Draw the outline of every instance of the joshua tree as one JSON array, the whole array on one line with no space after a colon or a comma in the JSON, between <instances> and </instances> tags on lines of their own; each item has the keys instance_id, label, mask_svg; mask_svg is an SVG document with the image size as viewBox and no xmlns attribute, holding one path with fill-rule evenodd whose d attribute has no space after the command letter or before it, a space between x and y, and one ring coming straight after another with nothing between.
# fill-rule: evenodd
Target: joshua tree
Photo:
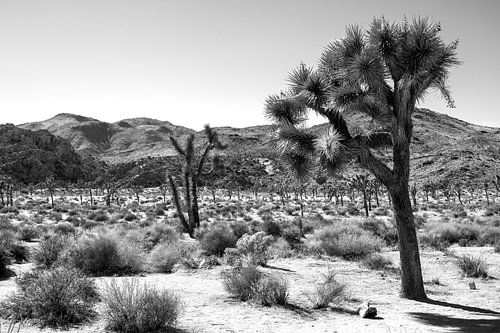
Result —
<instances>
[{"instance_id":1,"label":"joshua tree","mask_svg":"<svg viewBox=\"0 0 500 333\"><path fill-rule=\"evenodd\" d=\"M141 195L144 191L144 187L140 185L135 185L131 186L130 190L134 195L135 193L137 203L140 204L140 193Z\"/></svg>"},{"instance_id":2,"label":"joshua tree","mask_svg":"<svg viewBox=\"0 0 500 333\"><path fill-rule=\"evenodd\" d=\"M410 24L406 19L401 23L391 23L382 18L374 20L366 31L356 26L347 27L345 38L336 41L327 46L322 55L317 69L307 67L303 64L291 72L289 79L290 87L286 92L270 96L266 102L266 114L279 125L277 132L278 151L299 178L307 178L316 161L331 174L347 162L354 160L370 172L386 187L391 198L398 231L402 282L402 297L414 299L425 299L418 245L409 192L410 158L410 145L413 129L412 117L417 101L422 100L429 88L438 88L449 106L453 108L453 101L446 83L450 68L459 64L456 55L457 42L446 45L440 37L440 24L431 23L426 19L415 19ZM328 120L330 126L320 134L301 127L309 109ZM344 118L345 113L355 113L372 119L369 124L356 130L349 126ZM378 156L377 148L392 147L392 166L386 165Z\"/></svg>"},{"instance_id":3,"label":"joshua tree","mask_svg":"<svg viewBox=\"0 0 500 333\"><path fill-rule=\"evenodd\" d=\"M8 194L11 193L12 185L12 181L10 177L2 175L0 175L0 193L1 205L4 206L8 206L10 202L11 206L12 204L9 199L13 197ZM4 200L4 196L5 194L5 198Z\"/></svg>"},{"instance_id":4,"label":"joshua tree","mask_svg":"<svg viewBox=\"0 0 500 333\"><path fill-rule=\"evenodd\" d=\"M416 206L417 204L417 199L418 189L415 182L414 182L410 189L411 196L413 201L413 205Z\"/></svg>"},{"instance_id":5,"label":"joshua tree","mask_svg":"<svg viewBox=\"0 0 500 333\"><path fill-rule=\"evenodd\" d=\"M166 205L166 198L168 190L168 186L164 184L163 184L161 185L160 185L159 189L162 195L164 205L165 203Z\"/></svg>"},{"instance_id":6,"label":"joshua tree","mask_svg":"<svg viewBox=\"0 0 500 333\"><path fill-rule=\"evenodd\" d=\"M368 202L367 203L368 196L368 192L367 194L369 184L368 175L364 174L360 175L357 175L351 180L353 187L362 192L363 196L363 206L365 210L366 217L370 216L369 215Z\"/></svg>"},{"instance_id":7,"label":"joshua tree","mask_svg":"<svg viewBox=\"0 0 500 333\"><path fill-rule=\"evenodd\" d=\"M49 192L51 201L51 207L53 210L54 206L54 198L53 198L55 191L56 187L56 183L53 176L48 176L44 182L40 184L41 187L46 189Z\"/></svg>"},{"instance_id":8,"label":"joshua tree","mask_svg":"<svg viewBox=\"0 0 500 333\"><path fill-rule=\"evenodd\" d=\"M182 148L175 138L171 136L170 140L182 162L182 178L184 194L184 205L188 215L188 222L186 220L182 210L178 193L177 186L171 174L168 174L167 177L172 194L172 198L174 202L180 220L186 232L193 238L195 229L199 227L200 222L198 204L198 180L203 170L204 165L211 151L215 149L223 149L226 147L219 141L218 134L207 125L204 130L207 141L204 145L200 156L196 157L194 142L195 138L193 134L189 135L186 139L184 148Z\"/></svg>"}]
</instances>

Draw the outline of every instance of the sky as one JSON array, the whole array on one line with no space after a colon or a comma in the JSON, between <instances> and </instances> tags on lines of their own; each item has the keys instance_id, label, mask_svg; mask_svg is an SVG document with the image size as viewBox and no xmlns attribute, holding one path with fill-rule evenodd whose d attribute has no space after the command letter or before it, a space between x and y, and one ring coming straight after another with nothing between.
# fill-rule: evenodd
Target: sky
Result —
<instances>
[{"instance_id":1,"label":"sky","mask_svg":"<svg viewBox=\"0 0 500 333\"><path fill-rule=\"evenodd\" d=\"M77 114L111 122L134 117L150 117L199 130L204 125L242 127L269 123L262 110L266 97L285 88L287 74L301 62L312 66L316 64L324 47L330 42L344 36L345 26L355 23L366 27L373 18L383 15L390 20L400 20L404 17L427 16L441 23L443 40L450 42L459 39L458 55L463 64L451 72L450 82L457 108L449 109L436 91L432 93L419 105L476 124L500 127L500 114L495 96L500 93L500 69L498 35L500 31L500 0L345 1L305 0L198 0L0 0L0 123L21 123L43 120L62 112Z\"/></svg>"}]
</instances>

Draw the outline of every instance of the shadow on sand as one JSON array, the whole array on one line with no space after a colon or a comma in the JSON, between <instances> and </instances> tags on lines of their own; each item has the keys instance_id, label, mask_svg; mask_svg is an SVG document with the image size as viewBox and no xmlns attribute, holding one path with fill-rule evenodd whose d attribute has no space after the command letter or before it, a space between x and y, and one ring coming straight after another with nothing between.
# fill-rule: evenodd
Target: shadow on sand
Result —
<instances>
[{"instance_id":1,"label":"shadow on sand","mask_svg":"<svg viewBox=\"0 0 500 333\"><path fill-rule=\"evenodd\" d=\"M428 299L422 302L424 303L451 308L476 313L474 314L488 315L496 318L486 318L482 319L475 318L471 319L452 317L436 313L413 312L409 314L419 321L420 321L428 325L439 327L447 327L451 329L455 332L468 333L480 332L489 333L496 333L500 332L500 312L492 311L492 310L458 304Z\"/></svg>"}]
</instances>

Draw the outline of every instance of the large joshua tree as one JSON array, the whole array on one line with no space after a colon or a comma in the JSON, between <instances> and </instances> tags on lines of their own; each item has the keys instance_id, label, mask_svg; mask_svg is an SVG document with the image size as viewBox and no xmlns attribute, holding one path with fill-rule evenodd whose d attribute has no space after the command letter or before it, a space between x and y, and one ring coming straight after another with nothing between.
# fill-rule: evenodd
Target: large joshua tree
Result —
<instances>
[{"instance_id":1,"label":"large joshua tree","mask_svg":"<svg viewBox=\"0 0 500 333\"><path fill-rule=\"evenodd\" d=\"M410 158L410 145L413 129L412 117L416 103L424 97L429 88L438 88L449 107L453 107L453 101L446 83L451 68L459 64L456 53L458 42L445 44L440 36L440 24L421 18L415 19L411 22L392 23L383 18L374 19L367 30L352 25L347 28L345 37L327 45L316 68L309 68L302 64L288 75L289 89L266 100L266 113L278 126L276 132L279 152L298 178L306 178L317 163L327 172L331 174L348 162L355 161L368 170L386 187L392 200L398 233L403 297L414 299L425 299L418 244L409 192ZM322 133L316 133L302 126L309 110L327 119L330 127ZM368 130L354 132L343 117L345 112L367 116L372 119ZM392 163L386 164L378 152L381 147L392 147Z\"/></svg>"}]
</instances>

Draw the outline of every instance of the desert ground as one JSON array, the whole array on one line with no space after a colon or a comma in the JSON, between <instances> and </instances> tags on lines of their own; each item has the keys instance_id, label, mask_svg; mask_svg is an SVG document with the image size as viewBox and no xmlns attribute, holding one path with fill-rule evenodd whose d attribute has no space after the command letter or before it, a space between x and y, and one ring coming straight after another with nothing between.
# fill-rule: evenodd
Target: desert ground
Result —
<instances>
[{"instance_id":1,"label":"desert ground","mask_svg":"<svg viewBox=\"0 0 500 333\"><path fill-rule=\"evenodd\" d=\"M500 332L500 199L492 193L489 207L479 194L472 198L466 193L462 199L464 204L447 200L444 196L431 197L428 202L421 196L414 208L420 243L423 274L428 301L407 300L400 297L399 256L393 230L391 205L381 195L379 207L374 203L369 217L365 217L362 200L345 198L343 205L320 195L294 199L293 195L282 201L275 195L273 202L268 195L243 193L240 198L230 198L221 190L214 199L207 191L200 201L201 235L195 240L182 233L175 210L168 197L164 199L158 189L147 189L138 197L124 191L107 207L103 193L96 192L92 206L87 195L80 196L76 192L56 193L53 210L44 193L22 194L16 198L13 207L2 207L0 219L3 233L12 233L16 243L26 249L25 258L10 261L8 276L0 280L0 302L8 302L14 293L18 292L17 277L40 267L40 259L35 255L42 241L61 234L76 242L84 236L113 232L127 241L141 239L140 246L135 247L143 261L133 272L100 272L89 274L100 292L113 281L133 280L153 288L172 291L180 300L180 313L174 325L166 330L176 332ZM231 270L233 265L226 252L214 254L206 244L207 236L217 225L230 225L234 234L263 232L271 239L265 250L267 261L258 267L259 271L287 281L288 297L285 304L264 305L255 299L242 301L226 290L221 277L224 271ZM369 252L379 253L386 260L386 264L370 266L366 260L372 253L352 255L332 253L320 231L355 227L367 232L368 242L377 242L377 246L369 247ZM90 320L61 327L51 327L32 319L20 321L20 332L105 332L110 326L101 314L104 306L102 300L95 303L96 315ZM177 247L186 249L167 273L160 273L151 254L155 248L167 241ZM319 309L310 296L329 272L334 274L336 283L344 286L342 292ZM479 277L467 276L456 263L464 256L480 260L486 273ZM358 305L368 300L377 310L377 316L371 319L361 318L357 312ZM303 238L293 241L299 220L303 226ZM11 320L4 313L0 332L5 333ZM305 209L301 214L300 202ZM237 231L236 225L245 232Z\"/></svg>"}]
</instances>

